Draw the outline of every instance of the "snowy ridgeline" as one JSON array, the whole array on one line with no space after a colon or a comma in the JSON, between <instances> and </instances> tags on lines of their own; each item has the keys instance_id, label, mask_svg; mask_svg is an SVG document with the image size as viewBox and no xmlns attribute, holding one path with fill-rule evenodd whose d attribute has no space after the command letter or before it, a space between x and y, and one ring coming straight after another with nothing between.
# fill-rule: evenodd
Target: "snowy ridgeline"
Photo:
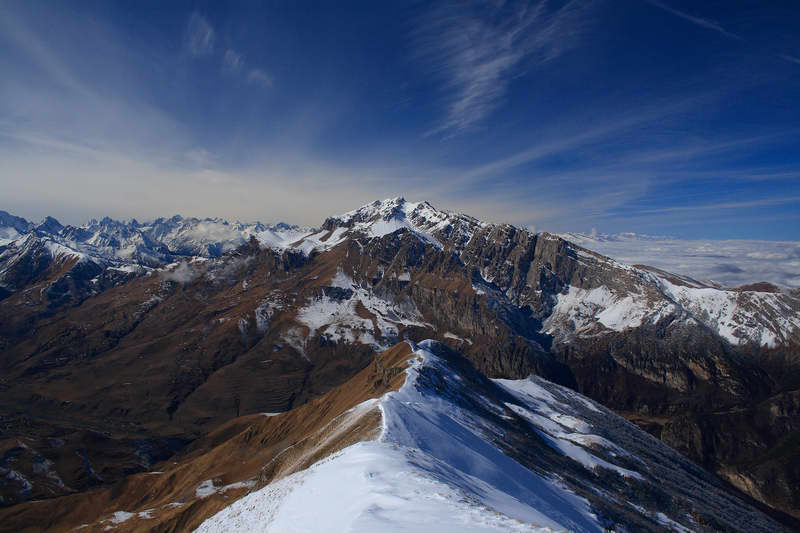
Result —
<instances>
[{"instance_id":1,"label":"snowy ridgeline","mask_svg":"<svg viewBox=\"0 0 800 533\"><path fill-rule=\"evenodd\" d=\"M517 381L487 380L444 355L434 355L436 344L428 340L417 345L403 387L377 400L383 416L383 430L378 440L357 443L301 471L276 481L244 497L204 522L197 532L388 532L569 531L601 532L610 525L617 531L626 531L619 521L609 524L608 513L623 517L634 528L686 532L697 526L687 510L693 490L705 495L705 501L697 504L704 513L738 513L733 522L748 531L769 531L773 523L762 524L756 512L741 506L731 508L712 478L648 435L578 394L538 378ZM536 465L513 459L509 446L526 434L544 447L533 455ZM672 491L673 504L657 508L642 495L657 484L655 491Z\"/></svg>"},{"instance_id":2,"label":"snowy ridgeline","mask_svg":"<svg viewBox=\"0 0 800 533\"><path fill-rule=\"evenodd\" d=\"M326 531L334 532L421 531L550 531L546 527L562 529L561 523L591 527L594 522L587 502L519 465L473 430L480 421L473 418L470 412L455 405L453 399L434 395L427 386L415 387L421 367L426 366L446 373L446 379L461 379L422 344L415 354L423 359L414 361L405 384L399 391L387 395L379 401L384 420L383 432L379 440L353 445L303 471L280 480L240 500L205 522L197 531L273 531L277 532Z\"/></svg>"}]
</instances>

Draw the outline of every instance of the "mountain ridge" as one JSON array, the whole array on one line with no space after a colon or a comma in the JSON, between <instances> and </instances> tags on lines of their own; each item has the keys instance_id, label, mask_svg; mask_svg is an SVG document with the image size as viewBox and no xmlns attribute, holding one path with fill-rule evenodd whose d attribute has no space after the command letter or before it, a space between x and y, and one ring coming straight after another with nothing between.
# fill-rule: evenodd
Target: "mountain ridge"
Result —
<instances>
[{"instance_id":1,"label":"mountain ridge","mask_svg":"<svg viewBox=\"0 0 800 533\"><path fill-rule=\"evenodd\" d=\"M567 529L584 532L644 529L654 531L782 531L782 526L727 492L719 481L640 430L583 396L539 378L516 380L490 380L475 371L471 364L441 343L405 341L377 355L371 364L345 383L305 405L283 413L258 413L232 419L153 471L134 475L115 487L0 510L1 522L13 528L36 525L55 531L75 529L133 531L283 531L287 530L352 531L429 531L433 528L457 531L532 531L546 533Z\"/></svg>"},{"instance_id":2,"label":"mountain ridge","mask_svg":"<svg viewBox=\"0 0 800 533\"><path fill-rule=\"evenodd\" d=\"M79 226L64 225L49 216L38 224L0 210L0 245L6 245L32 231L57 239L61 245L69 249L62 252L81 255L80 245L87 245L95 250L104 247L121 249L138 244L150 245L157 253L138 257L140 264L162 264L172 259L191 256L216 257L241 245L254 236L265 246L285 247L319 232L315 227L303 227L281 222L271 225L258 222L231 221L218 217L196 218L177 215L140 222L134 218L118 220L106 216L101 219L92 219ZM509 224L486 223L466 214L437 209L428 201L408 202L402 196L371 202L352 211L326 218L320 229L344 227L355 229L369 227L368 235L375 237L395 231L404 226L428 239L448 225L457 226L467 241L476 227L514 227ZM656 242L672 238L632 233L602 234L529 232L533 234L553 235L578 245L600 244L606 242ZM95 258L123 260L127 257L134 258L128 249L114 253L98 253ZM283 232L292 234L288 240L284 238L272 243L268 233L279 234ZM718 288L738 289L738 285L725 287L713 282L703 283ZM758 286L762 281L754 279L743 286ZM311 246L302 248L307 252L316 248ZM789 289L784 286L777 286L783 292ZM375 222L380 222L380 228L375 228ZM529 230L515 227L519 232ZM128 242L132 237L139 242ZM383 224L395 222L395 226ZM11 235L8 230L18 232Z\"/></svg>"}]
</instances>

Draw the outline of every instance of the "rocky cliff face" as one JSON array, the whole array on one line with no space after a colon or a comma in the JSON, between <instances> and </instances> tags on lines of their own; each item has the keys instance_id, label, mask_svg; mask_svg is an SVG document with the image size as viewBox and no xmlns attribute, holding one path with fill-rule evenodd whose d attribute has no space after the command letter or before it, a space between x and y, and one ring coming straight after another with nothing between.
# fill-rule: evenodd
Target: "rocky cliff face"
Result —
<instances>
[{"instance_id":1,"label":"rocky cliff face","mask_svg":"<svg viewBox=\"0 0 800 533\"><path fill-rule=\"evenodd\" d=\"M797 472L792 463L800 418L792 402L800 385L788 377L797 374L800 304L796 294L754 287L724 290L657 270L623 265L550 234L534 234L511 226L486 224L470 217L437 210L428 204L395 199L375 203L326 221L318 231L287 227L245 227L240 247L225 253L227 243L180 248L176 234L197 234L198 221L177 232L172 219L120 227L107 220L89 226L107 228L79 238L77 229L52 228L60 235L30 232L0 248L0 276L6 297L0 304L1 392L9 419L3 438L27 435L16 414L78 427L102 424L114 439L196 438L230 417L255 411L282 412L330 390L370 363L375 352L407 339L436 338L456 348L489 377L520 379L533 373L577 390L621 413L756 499L789 513L798 514ZM164 246L170 262L184 252L193 256L169 265L137 261L137 252L122 260L118 251L131 244L134 234L150 252ZM69 243L73 239L114 253L115 260ZM734 446L729 427L741 428L745 444Z\"/></svg>"}]
</instances>

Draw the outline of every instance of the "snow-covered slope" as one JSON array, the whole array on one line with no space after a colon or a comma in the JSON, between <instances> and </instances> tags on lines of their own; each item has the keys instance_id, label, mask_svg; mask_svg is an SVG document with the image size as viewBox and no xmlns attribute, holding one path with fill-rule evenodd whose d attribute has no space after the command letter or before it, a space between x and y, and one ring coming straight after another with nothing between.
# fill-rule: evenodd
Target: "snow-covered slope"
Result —
<instances>
[{"instance_id":1,"label":"snow-covered slope","mask_svg":"<svg viewBox=\"0 0 800 533\"><path fill-rule=\"evenodd\" d=\"M297 320L309 329L309 337L319 333L329 342L359 342L363 344L371 345L377 349L386 349L400 341L399 327L412 325L423 326L422 315L410 299L399 302L380 297L356 283L348 276L339 270L330 283L330 289L317 296L298 310ZM375 318L366 318L357 311L361 307Z\"/></svg>"},{"instance_id":2,"label":"snow-covered slope","mask_svg":"<svg viewBox=\"0 0 800 533\"><path fill-rule=\"evenodd\" d=\"M531 306L545 324L542 331L564 341L577 336L584 337L639 328L644 324L670 324L674 326L707 327L733 345L752 344L774 347L800 337L800 301L794 296L777 288L761 287L728 290L656 269L634 268L607 258L570 242L562 259L576 263L574 267L567 264L561 268L572 270L585 267L586 273L549 295L541 294L538 306L521 298L511 298L514 305ZM477 267L484 283L475 289L480 292L491 292L491 285L502 290L493 292L502 299L510 294L487 264L500 255L512 240L531 243L551 241L568 243L557 236L545 233L533 234L523 229L484 223L465 215L439 210L427 202L409 202L402 198L393 198L368 204L358 209L327 220L323 228L336 238L330 239L337 244L345 237L364 239L377 238L399 231L407 231L439 249L446 248L456 252L468 267ZM597 237L597 242L654 242L661 238L625 234L617 237ZM509 271L514 265L510 258L495 267L503 277L515 278L528 273ZM523 254L535 253L535 245L519 251ZM576 240L583 243L587 238L576 235ZM531 266L521 263L518 268Z\"/></svg>"},{"instance_id":3,"label":"snow-covered slope","mask_svg":"<svg viewBox=\"0 0 800 533\"><path fill-rule=\"evenodd\" d=\"M636 268L625 265L570 243L568 247L569 253L578 264L587 268L593 275L579 284L573 282L551 297L552 309L544 319L544 331L565 340L573 336L592 336L612 331L617 332L658 324L670 327L700 326L708 328L733 345L751 344L774 347L800 338L800 300L793 295L776 287L725 289L696 281L690 278L647 267Z\"/></svg>"},{"instance_id":4,"label":"snow-covered slope","mask_svg":"<svg viewBox=\"0 0 800 533\"><path fill-rule=\"evenodd\" d=\"M32 224L23 218L12 215L5 211L0 210L0 246L4 245L12 241L29 232L32 228Z\"/></svg>"},{"instance_id":5,"label":"snow-covered slope","mask_svg":"<svg viewBox=\"0 0 800 533\"><path fill-rule=\"evenodd\" d=\"M356 410L379 405L384 423L379 439L357 443L303 470L276 481L230 505L203 523L196 531L301 532L382 532L575 531L587 532L643 530L683 532L698 529L701 523L716 523L732 531L781 531L780 526L722 491L718 481L642 431L578 394L538 378L516 381L486 380L463 361L427 340L416 346L404 386Z\"/></svg>"},{"instance_id":6,"label":"snow-covered slope","mask_svg":"<svg viewBox=\"0 0 800 533\"><path fill-rule=\"evenodd\" d=\"M324 227L330 229L338 227L347 228L347 233L367 237L381 237L403 229L411 232L438 248L442 248L445 243L458 247L468 243L477 228L485 227L488 225L466 215L437 209L427 202L408 202L402 196L371 203L339 216L332 217L327 220Z\"/></svg>"}]
</instances>

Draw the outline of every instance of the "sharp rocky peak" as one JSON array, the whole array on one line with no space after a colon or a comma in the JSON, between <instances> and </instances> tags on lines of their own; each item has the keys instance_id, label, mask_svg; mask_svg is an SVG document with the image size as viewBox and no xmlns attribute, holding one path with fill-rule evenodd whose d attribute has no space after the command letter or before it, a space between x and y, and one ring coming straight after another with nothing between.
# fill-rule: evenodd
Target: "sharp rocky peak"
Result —
<instances>
[{"instance_id":1,"label":"sharp rocky peak","mask_svg":"<svg viewBox=\"0 0 800 533\"><path fill-rule=\"evenodd\" d=\"M402 197L395 197L370 203L341 215L328 218L322 228L331 231L344 227L348 234L358 234L370 237L380 237L403 229L409 231L429 243L441 248L448 243L453 244L458 243L462 245L468 242L477 229L489 225L469 216L437 208L427 201L411 202Z\"/></svg>"},{"instance_id":2,"label":"sharp rocky peak","mask_svg":"<svg viewBox=\"0 0 800 533\"><path fill-rule=\"evenodd\" d=\"M43 232L56 234L63 229L63 225L56 219L48 215L36 228L38 230Z\"/></svg>"},{"instance_id":3,"label":"sharp rocky peak","mask_svg":"<svg viewBox=\"0 0 800 533\"><path fill-rule=\"evenodd\" d=\"M363 222L374 221L380 219L389 220L395 218L407 218L420 208L426 209L432 212L439 213L445 213L436 209L428 201L418 202L409 202L403 197L396 197L382 200L378 200L338 216L331 217L332 219L346 223L351 222Z\"/></svg>"}]
</instances>

